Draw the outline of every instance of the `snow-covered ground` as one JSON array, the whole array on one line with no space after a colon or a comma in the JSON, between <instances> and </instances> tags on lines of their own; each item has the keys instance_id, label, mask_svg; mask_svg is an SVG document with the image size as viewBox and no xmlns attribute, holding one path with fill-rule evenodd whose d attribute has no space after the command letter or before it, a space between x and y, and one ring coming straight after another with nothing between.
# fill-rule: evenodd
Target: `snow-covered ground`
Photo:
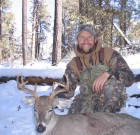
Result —
<instances>
[{"instance_id":1,"label":"snow-covered ground","mask_svg":"<svg viewBox=\"0 0 140 135\"><path fill-rule=\"evenodd\" d=\"M33 111L33 106L27 106L23 101L24 97L30 95L25 93L18 90L17 89L16 85L16 81L12 80L5 83L1 83L0 86L0 134L3 135L35 135L37 134L35 130L35 123ZM23 67L18 64L14 63L11 65L4 63L0 65L0 76L7 75L16 75L22 72L24 76L25 75L32 75L47 76L57 78L62 77L63 74L65 69L66 64L64 63L60 63L57 67L53 67L48 63L44 61L45 62L36 62L29 64L25 67ZM131 87L127 88L128 97L128 101L127 102L126 107L122 108L121 112L129 114L134 116L135 117L140 118L140 108L136 108L132 105L139 106L140 106L140 98L131 98L130 96L134 94L140 94L140 83L134 83ZM131 68L135 74L136 74L140 73L140 54L136 54L125 58ZM45 95L43 94L49 95L51 92L51 86L39 86L37 87L38 95ZM33 85L28 85L29 89L33 89ZM57 113L61 114L59 113L57 109ZM64 115L66 112L65 110Z\"/></svg>"}]
</instances>

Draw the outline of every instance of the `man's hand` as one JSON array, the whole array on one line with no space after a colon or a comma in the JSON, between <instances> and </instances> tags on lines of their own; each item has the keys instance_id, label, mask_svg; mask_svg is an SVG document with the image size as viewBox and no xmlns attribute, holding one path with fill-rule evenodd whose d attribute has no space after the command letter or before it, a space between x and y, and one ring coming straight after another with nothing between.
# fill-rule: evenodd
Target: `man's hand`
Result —
<instances>
[{"instance_id":1,"label":"man's hand","mask_svg":"<svg viewBox=\"0 0 140 135\"><path fill-rule=\"evenodd\" d=\"M103 73L97 78L96 79L93 83L92 88L92 90L96 92L96 93L100 93L101 89L102 90L105 83L110 75L108 72L105 72Z\"/></svg>"}]
</instances>

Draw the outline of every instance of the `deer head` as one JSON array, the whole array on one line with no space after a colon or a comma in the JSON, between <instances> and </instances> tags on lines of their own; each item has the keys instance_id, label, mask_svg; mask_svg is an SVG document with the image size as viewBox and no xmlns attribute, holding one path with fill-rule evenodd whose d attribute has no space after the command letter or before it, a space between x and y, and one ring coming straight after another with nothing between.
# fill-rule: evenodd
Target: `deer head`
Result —
<instances>
[{"instance_id":1,"label":"deer head","mask_svg":"<svg viewBox=\"0 0 140 135\"><path fill-rule=\"evenodd\" d=\"M54 85L53 83L52 90L52 94L49 96L40 96L40 97L38 96L36 90L37 92L37 85L35 85L34 90L28 89L25 85L29 82L24 82L22 75L21 78L21 84L19 81L19 77L21 76L17 76L17 88L22 91L29 93L33 96L35 100L34 107L34 111L37 124L37 128L36 129L38 133L42 133L46 130L46 126L52 119L53 111L52 111L54 107L58 106L58 103L60 99L54 97L58 94L62 92L67 92L69 89L69 84L68 77L65 73L66 80L66 84L64 84L58 83L58 85L62 87L62 89L55 91L54 89ZM52 123L55 123L55 119L54 122Z\"/></svg>"}]
</instances>

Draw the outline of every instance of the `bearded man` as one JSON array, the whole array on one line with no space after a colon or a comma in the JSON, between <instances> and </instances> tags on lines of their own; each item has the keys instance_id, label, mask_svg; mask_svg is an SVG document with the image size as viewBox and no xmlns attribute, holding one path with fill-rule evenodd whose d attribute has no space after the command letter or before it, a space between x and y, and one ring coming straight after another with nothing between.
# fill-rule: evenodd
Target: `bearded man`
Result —
<instances>
[{"instance_id":1,"label":"bearded man","mask_svg":"<svg viewBox=\"0 0 140 135\"><path fill-rule=\"evenodd\" d=\"M84 113L103 112L101 111L108 112L112 112L114 113L120 111L120 109L125 105L126 97L127 99L126 90L125 92L126 87L131 86L134 80L134 76L128 65L121 55L114 50L110 48L106 47L103 48L100 43L97 36L96 37L96 32L92 25L86 24L85 25L81 25L78 30L76 38L76 46L75 51L76 57L73 58L68 64L66 68L65 72L68 76L69 86L69 93L67 93L59 94L58 97L62 96L68 98L72 97L76 88L77 85L80 85L80 94L76 96L72 105L69 111L69 113ZM55 88L59 90L59 87Z\"/></svg>"}]
</instances>

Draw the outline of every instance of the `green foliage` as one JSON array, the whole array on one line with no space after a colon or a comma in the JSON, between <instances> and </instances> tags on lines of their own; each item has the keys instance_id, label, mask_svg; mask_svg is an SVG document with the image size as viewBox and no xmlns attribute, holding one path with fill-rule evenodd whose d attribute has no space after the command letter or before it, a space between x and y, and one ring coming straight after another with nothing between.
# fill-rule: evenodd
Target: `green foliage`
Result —
<instances>
[{"instance_id":1,"label":"green foliage","mask_svg":"<svg viewBox=\"0 0 140 135\"><path fill-rule=\"evenodd\" d=\"M10 0L1 0L0 7L2 7L3 11L4 12L10 8L11 4Z\"/></svg>"},{"instance_id":2,"label":"green foliage","mask_svg":"<svg viewBox=\"0 0 140 135\"><path fill-rule=\"evenodd\" d=\"M119 26L123 32L127 37L131 37L132 40L132 35L136 35L139 36L139 27L137 27L137 31L133 29L133 34L129 32L130 26L131 28L131 24L132 18L133 20L135 16L140 16L140 9L136 7L136 4L134 0L124 0L126 1L120 0L81 0L75 1L74 5L72 5L72 2L68 0L64 0L64 13L68 15L63 17L64 21L65 39L70 43L74 42L73 41L73 37L72 39L70 36L73 36L73 33L70 35L70 31L75 32L73 29L75 26L77 29L77 25L79 25L79 21L81 24L85 23L92 24L95 28L101 41L104 45L105 46L109 46L113 47L117 46L121 48L121 47L125 46L126 43L123 38L119 38L122 36L120 34L113 25L113 22L117 22ZM69 36L69 41L67 40L67 36ZM70 23L73 22L74 26Z\"/></svg>"},{"instance_id":3,"label":"green foliage","mask_svg":"<svg viewBox=\"0 0 140 135\"><path fill-rule=\"evenodd\" d=\"M39 21L41 22L38 22L42 24L41 30L42 29L43 29L47 31L51 31L49 30L50 22L50 16L48 11L47 8L46 0L40 0L39 2L39 6L38 11L39 9L38 13Z\"/></svg>"},{"instance_id":4,"label":"green foliage","mask_svg":"<svg viewBox=\"0 0 140 135\"><path fill-rule=\"evenodd\" d=\"M131 21L130 25L129 34L129 39L130 37L131 41L134 41L134 44L139 44L140 39L139 41L140 37L140 22Z\"/></svg>"},{"instance_id":5,"label":"green foliage","mask_svg":"<svg viewBox=\"0 0 140 135\"><path fill-rule=\"evenodd\" d=\"M63 0L63 31L64 29L63 34L62 40L63 44L64 45L68 48L70 48L74 45L75 41L75 32L77 28L76 26L78 21L79 16L78 9L78 0L76 0L72 2L70 1L72 0Z\"/></svg>"},{"instance_id":6,"label":"green foliage","mask_svg":"<svg viewBox=\"0 0 140 135\"><path fill-rule=\"evenodd\" d=\"M11 44L14 44L15 40L14 36L15 28L14 19L14 15L15 14L11 13L10 8L11 8L11 4L10 0L2 0L1 3L0 8L1 6L2 12L1 16L2 24L2 30L1 28L2 36L1 46L2 48L2 55L3 55L2 57L3 59L8 58L10 53L9 53L11 49L15 48L13 47L15 46L11 47Z\"/></svg>"}]
</instances>

